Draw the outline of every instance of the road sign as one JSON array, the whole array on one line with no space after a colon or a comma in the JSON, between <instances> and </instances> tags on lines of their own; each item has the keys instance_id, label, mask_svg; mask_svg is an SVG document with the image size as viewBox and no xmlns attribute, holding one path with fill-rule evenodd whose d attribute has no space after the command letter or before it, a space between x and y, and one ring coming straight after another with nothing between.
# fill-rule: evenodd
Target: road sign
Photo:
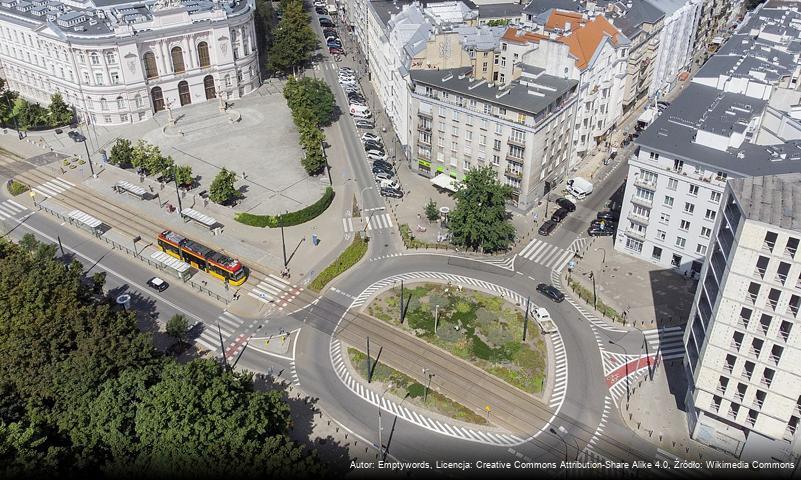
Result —
<instances>
[{"instance_id":1,"label":"road sign","mask_svg":"<svg viewBox=\"0 0 801 480\"><path fill-rule=\"evenodd\" d=\"M34 190L31 190L29 193L30 197L35 197L36 193Z\"/></svg>"},{"instance_id":2,"label":"road sign","mask_svg":"<svg viewBox=\"0 0 801 480\"><path fill-rule=\"evenodd\" d=\"M485 408L486 411L489 412L491 411L491 407L490 405L486 405Z\"/></svg>"}]
</instances>

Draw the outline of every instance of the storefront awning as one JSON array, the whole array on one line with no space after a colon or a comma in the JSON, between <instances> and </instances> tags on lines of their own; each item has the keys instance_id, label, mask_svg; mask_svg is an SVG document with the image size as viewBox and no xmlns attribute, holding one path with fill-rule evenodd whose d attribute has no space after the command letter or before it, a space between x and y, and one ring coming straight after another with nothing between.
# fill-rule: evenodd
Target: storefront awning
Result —
<instances>
[{"instance_id":1,"label":"storefront awning","mask_svg":"<svg viewBox=\"0 0 801 480\"><path fill-rule=\"evenodd\" d=\"M440 173L430 180L435 186L454 192L456 191L456 179L449 176L443 173Z\"/></svg>"}]
</instances>

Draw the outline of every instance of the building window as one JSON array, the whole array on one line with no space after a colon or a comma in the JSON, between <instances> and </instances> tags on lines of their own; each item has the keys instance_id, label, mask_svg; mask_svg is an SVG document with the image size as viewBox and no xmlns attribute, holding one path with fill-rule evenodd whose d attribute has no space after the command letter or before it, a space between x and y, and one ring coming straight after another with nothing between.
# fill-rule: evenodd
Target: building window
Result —
<instances>
[{"instance_id":1,"label":"building window","mask_svg":"<svg viewBox=\"0 0 801 480\"><path fill-rule=\"evenodd\" d=\"M486 145L486 141L487 139L486 135L481 134L479 140L479 145L484 146Z\"/></svg>"},{"instance_id":2,"label":"building window","mask_svg":"<svg viewBox=\"0 0 801 480\"><path fill-rule=\"evenodd\" d=\"M452 126L452 135L457 136L459 135L459 130L458 126L454 126L456 125Z\"/></svg>"},{"instance_id":3,"label":"building window","mask_svg":"<svg viewBox=\"0 0 801 480\"><path fill-rule=\"evenodd\" d=\"M182 50L181 47L176 46L171 49L171 57L173 66L173 70L176 74L185 72L185 68Z\"/></svg>"},{"instance_id":4,"label":"building window","mask_svg":"<svg viewBox=\"0 0 801 480\"><path fill-rule=\"evenodd\" d=\"M103 111L107 111L108 109L107 102L105 98L101 98L100 100L101 110ZM111 123L109 122L108 122L106 123Z\"/></svg>"},{"instance_id":5,"label":"building window","mask_svg":"<svg viewBox=\"0 0 801 480\"><path fill-rule=\"evenodd\" d=\"M116 85L119 84L119 76L118 72L110 72L110 80L112 85Z\"/></svg>"},{"instance_id":6,"label":"building window","mask_svg":"<svg viewBox=\"0 0 801 480\"><path fill-rule=\"evenodd\" d=\"M640 241L632 238L627 237L626 244L626 248L627 248L636 252L640 253L642 250L643 242Z\"/></svg>"},{"instance_id":7,"label":"building window","mask_svg":"<svg viewBox=\"0 0 801 480\"><path fill-rule=\"evenodd\" d=\"M124 107L124 100L122 96L118 96L116 99L117 108L118 110L122 110Z\"/></svg>"},{"instance_id":8,"label":"building window","mask_svg":"<svg viewBox=\"0 0 801 480\"><path fill-rule=\"evenodd\" d=\"M694 211L694 204L687 202L686 201L684 208L684 212L687 213L692 214Z\"/></svg>"},{"instance_id":9,"label":"building window","mask_svg":"<svg viewBox=\"0 0 801 480\"><path fill-rule=\"evenodd\" d=\"M472 141L472 137L473 137L472 131L468 130L466 131L465 132L465 140L469 142L470 141Z\"/></svg>"},{"instance_id":10,"label":"building window","mask_svg":"<svg viewBox=\"0 0 801 480\"><path fill-rule=\"evenodd\" d=\"M712 191L710 196L710 200L717 203L718 202L720 201L721 197L721 193L719 192Z\"/></svg>"},{"instance_id":11,"label":"building window","mask_svg":"<svg viewBox=\"0 0 801 480\"><path fill-rule=\"evenodd\" d=\"M146 78L150 79L159 77L155 56L152 52L146 52L143 57L145 69Z\"/></svg>"},{"instance_id":12,"label":"building window","mask_svg":"<svg viewBox=\"0 0 801 480\"><path fill-rule=\"evenodd\" d=\"M684 162L681 160L674 160L673 169L674 172L681 173L683 170Z\"/></svg>"},{"instance_id":13,"label":"building window","mask_svg":"<svg viewBox=\"0 0 801 480\"><path fill-rule=\"evenodd\" d=\"M95 73L95 84L98 85L102 86L104 84L103 79L103 75L100 73Z\"/></svg>"},{"instance_id":14,"label":"building window","mask_svg":"<svg viewBox=\"0 0 801 480\"><path fill-rule=\"evenodd\" d=\"M112 52L107 52L106 55L106 62L111 65L116 64L116 57L114 53Z\"/></svg>"},{"instance_id":15,"label":"building window","mask_svg":"<svg viewBox=\"0 0 801 480\"><path fill-rule=\"evenodd\" d=\"M661 213L660 218L660 223L664 224L668 224L670 220L670 215L665 213Z\"/></svg>"},{"instance_id":16,"label":"building window","mask_svg":"<svg viewBox=\"0 0 801 480\"><path fill-rule=\"evenodd\" d=\"M689 230L690 226L691 225L689 221L682 219L680 225L680 229L685 231Z\"/></svg>"},{"instance_id":17,"label":"building window","mask_svg":"<svg viewBox=\"0 0 801 480\"><path fill-rule=\"evenodd\" d=\"M493 149L500 152L502 143L501 140L497 139L495 139Z\"/></svg>"},{"instance_id":18,"label":"building window","mask_svg":"<svg viewBox=\"0 0 801 480\"><path fill-rule=\"evenodd\" d=\"M676 246L680 248L684 248L686 244L686 239L682 237L677 237L675 244Z\"/></svg>"},{"instance_id":19,"label":"building window","mask_svg":"<svg viewBox=\"0 0 801 480\"><path fill-rule=\"evenodd\" d=\"M142 106L142 99L140 95L138 93L135 97L134 102L135 100L135 105L137 108L141 108Z\"/></svg>"},{"instance_id":20,"label":"building window","mask_svg":"<svg viewBox=\"0 0 801 480\"><path fill-rule=\"evenodd\" d=\"M498 166L500 162L500 156L498 155L493 155L492 162L492 163L494 166Z\"/></svg>"},{"instance_id":21,"label":"building window","mask_svg":"<svg viewBox=\"0 0 801 480\"><path fill-rule=\"evenodd\" d=\"M702 226L700 235L705 238L709 238L711 234L711 228L705 227L703 227Z\"/></svg>"},{"instance_id":22,"label":"building window","mask_svg":"<svg viewBox=\"0 0 801 480\"><path fill-rule=\"evenodd\" d=\"M701 255L705 255L707 248L707 246L703 244L697 244L696 250L696 254L697 253Z\"/></svg>"},{"instance_id":23,"label":"building window","mask_svg":"<svg viewBox=\"0 0 801 480\"><path fill-rule=\"evenodd\" d=\"M655 260L659 261L661 258L662 253L662 249L659 247L654 246L653 248L652 255L652 259Z\"/></svg>"},{"instance_id":24,"label":"building window","mask_svg":"<svg viewBox=\"0 0 801 480\"><path fill-rule=\"evenodd\" d=\"M454 122L458 122L459 120L459 111L454 109L453 111L452 109L452 119Z\"/></svg>"},{"instance_id":25,"label":"building window","mask_svg":"<svg viewBox=\"0 0 801 480\"><path fill-rule=\"evenodd\" d=\"M458 142L454 141L452 141L451 144L451 150L455 152L458 150Z\"/></svg>"},{"instance_id":26,"label":"building window","mask_svg":"<svg viewBox=\"0 0 801 480\"><path fill-rule=\"evenodd\" d=\"M92 52L90 55L91 64L94 65L99 65L100 63L99 59L99 55L95 52Z\"/></svg>"},{"instance_id":27,"label":"building window","mask_svg":"<svg viewBox=\"0 0 801 480\"><path fill-rule=\"evenodd\" d=\"M104 115L104 122L108 124L108 123L112 123L112 119L111 115Z\"/></svg>"},{"instance_id":28,"label":"building window","mask_svg":"<svg viewBox=\"0 0 801 480\"><path fill-rule=\"evenodd\" d=\"M699 195L698 194L699 188L697 185L691 185L693 184L689 185L689 194L695 196Z\"/></svg>"},{"instance_id":29,"label":"building window","mask_svg":"<svg viewBox=\"0 0 801 480\"><path fill-rule=\"evenodd\" d=\"M668 181L668 183L667 188L670 190L676 190L678 186L678 180L676 179L670 178Z\"/></svg>"},{"instance_id":30,"label":"building window","mask_svg":"<svg viewBox=\"0 0 801 480\"><path fill-rule=\"evenodd\" d=\"M707 209L705 215L705 219L710 220L714 220L716 216L716 211L709 209Z\"/></svg>"},{"instance_id":31,"label":"building window","mask_svg":"<svg viewBox=\"0 0 801 480\"><path fill-rule=\"evenodd\" d=\"M122 123L127 123L128 121L128 116L127 114L123 114L119 116Z\"/></svg>"},{"instance_id":32,"label":"building window","mask_svg":"<svg viewBox=\"0 0 801 480\"><path fill-rule=\"evenodd\" d=\"M665 196L664 200L664 204L665 206L672 207L674 203L674 197L669 196Z\"/></svg>"}]
</instances>

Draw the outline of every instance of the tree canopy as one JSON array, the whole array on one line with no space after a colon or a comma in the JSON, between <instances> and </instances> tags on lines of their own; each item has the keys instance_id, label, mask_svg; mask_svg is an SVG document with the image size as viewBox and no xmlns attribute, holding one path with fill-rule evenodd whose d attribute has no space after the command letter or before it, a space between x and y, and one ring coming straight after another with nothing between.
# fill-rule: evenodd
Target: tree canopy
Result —
<instances>
[{"instance_id":1,"label":"tree canopy","mask_svg":"<svg viewBox=\"0 0 801 480\"><path fill-rule=\"evenodd\" d=\"M268 70L275 72L289 73L309 60L310 55L317 47L317 37L310 25L310 18L303 8L303 2L299 0L290 0L282 3L282 18L272 32L272 45L268 57Z\"/></svg>"},{"instance_id":2,"label":"tree canopy","mask_svg":"<svg viewBox=\"0 0 801 480\"><path fill-rule=\"evenodd\" d=\"M109 161L112 165L117 165L123 168L127 168L132 166L133 158L133 147L131 141L125 138L118 138L110 150Z\"/></svg>"},{"instance_id":3,"label":"tree canopy","mask_svg":"<svg viewBox=\"0 0 801 480\"><path fill-rule=\"evenodd\" d=\"M470 170L466 175L460 187L455 193L456 205L449 217L449 227L453 235L453 243L471 249L492 252L506 250L515 237L515 228L507 218L505 205L512 193L511 187L498 182L495 171L489 166Z\"/></svg>"},{"instance_id":4,"label":"tree canopy","mask_svg":"<svg viewBox=\"0 0 801 480\"><path fill-rule=\"evenodd\" d=\"M18 96L17 92L10 91L5 86L5 82L0 78L0 125L13 126L15 121L20 130L28 130L32 128L53 128L66 125L72 122L73 116L72 108L64 102L60 93L54 93L51 97L50 105L46 108L37 103L31 103Z\"/></svg>"},{"instance_id":5,"label":"tree canopy","mask_svg":"<svg viewBox=\"0 0 801 480\"><path fill-rule=\"evenodd\" d=\"M289 440L290 415L282 391L255 392L251 375L231 372L212 360L195 360L182 364L155 351L150 334L138 330L135 313L112 307L113 302L98 301L79 261L66 265L53 257L56 248L27 237L25 248L0 240L0 370L0 478L52 478L56 476L87 478L106 476L135 478L162 477L204 478L210 476L287 478L325 475L318 457Z\"/></svg>"},{"instance_id":6,"label":"tree canopy","mask_svg":"<svg viewBox=\"0 0 801 480\"><path fill-rule=\"evenodd\" d=\"M220 204L224 204L239 197L240 193L235 187L235 182L237 178L235 173L223 167L213 180L209 189L209 198L214 202Z\"/></svg>"},{"instance_id":7,"label":"tree canopy","mask_svg":"<svg viewBox=\"0 0 801 480\"><path fill-rule=\"evenodd\" d=\"M319 126L326 126L330 124L333 119L335 100L334 95L324 80L309 77L305 77L297 81L293 78L289 78L284 88L284 95L287 100L288 107L293 111L301 107L309 108L314 114L316 118L316 124Z\"/></svg>"}]
</instances>

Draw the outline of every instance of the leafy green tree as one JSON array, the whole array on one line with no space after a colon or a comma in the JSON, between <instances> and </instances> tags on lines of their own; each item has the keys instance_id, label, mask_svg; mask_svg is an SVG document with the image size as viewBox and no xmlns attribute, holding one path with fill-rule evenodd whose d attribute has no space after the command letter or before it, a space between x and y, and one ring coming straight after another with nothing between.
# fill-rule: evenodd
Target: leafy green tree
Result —
<instances>
[{"instance_id":1,"label":"leafy green tree","mask_svg":"<svg viewBox=\"0 0 801 480\"><path fill-rule=\"evenodd\" d=\"M30 233L25 233L19 242L19 246L26 252L30 252L34 250L38 247L39 243L34 234Z\"/></svg>"},{"instance_id":2,"label":"leafy green tree","mask_svg":"<svg viewBox=\"0 0 801 480\"><path fill-rule=\"evenodd\" d=\"M453 235L453 242L464 247L485 252L493 252L507 249L515 236L514 227L507 218L506 209L506 202L512 195L511 187L498 182L495 171L489 166L470 170L459 188L455 193L456 205L449 217L449 227Z\"/></svg>"},{"instance_id":3,"label":"leafy green tree","mask_svg":"<svg viewBox=\"0 0 801 480\"><path fill-rule=\"evenodd\" d=\"M266 53L272 43L272 34L274 13L271 0L256 0L255 6L254 19L258 51L262 53Z\"/></svg>"},{"instance_id":4,"label":"leafy green tree","mask_svg":"<svg viewBox=\"0 0 801 480\"><path fill-rule=\"evenodd\" d=\"M31 128L37 128L49 125L49 115L47 110L37 103L30 103L22 98L17 98L14 103L12 114L16 118L21 130L27 130Z\"/></svg>"},{"instance_id":5,"label":"leafy green tree","mask_svg":"<svg viewBox=\"0 0 801 480\"><path fill-rule=\"evenodd\" d=\"M213 180L209 188L209 198L214 202L218 204L224 204L239 197L241 193L235 188L234 184L237 178L235 174L223 167Z\"/></svg>"},{"instance_id":6,"label":"leafy green tree","mask_svg":"<svg viewBox=\"0 0 801 480\"><path fill-rule=\"evenodd\" d=\"M188 326L188 321L183 315L175 314L168 321L166 325L166 333L177 341L183 343L187 334Z\"/></svg>"},{"instance_id":7,"label":"leafy green tree","mask_svg":"<svg viewBox=\"0 0 801 480\"><path fill-rule=\"evenodd\" d=\"M106 280L106 272L102 271L103 272L95 272L92 277L93 291L95 294L99 294L103 292L103 288L105 284Z\"/></svg>"},{"instance_id":8,"label":"leafy green tree","mask_svg":"<svg viewBox=\"0 0 801 480\"><path fill-rule=\"evenodd\" d=\"M4 79L0 77L0 125L9 126L14 126L13 117L13 106L16 102L17 96L16 92L11 91L7 87Z\"/></svg>"},{"instance_id":9,"label":"leafy green tree","mask_svg":"<svg viewBox=\"0 0 801 480\"><path fill-rule=\"evenodd\" d=\"M139 139L132 150L131 163L134 168L141 168L149 173L148 166L153 164L153 157L157 156L161 156L160 150L155 146L141 139Z\"/></svg>"},{"instance_id":10,"label":"leafy green tree","mask_svg":"<svg viewBox=\"0 0 801 480\"><path fill-rule=\"evenodd\" d=\"M58 448L49 447L47 436L38 428L28 424L13 422L8 424L0 418L0 478L24 478L29 476L29 472L36 470L52 469L57 466L56 458Z\"/></svg>"},{"instance_id":11,"label":"leafy green tree","mask_svg":"<svg viewBox=\"0 0 801 480\"><path fill-rule=\"evenodd\" d=\"M434 221L436 220L441 216L437 207L437 203L430 199L428 203L426 204L425 209L425 215L429 221Z\"/></svg>"},{"instance_id":12,"label":"leafy green tree","mask_svg":"<svg viewBox=\"0 0 801 480\"><path fill-rule=\"evenodd\" d=\"M288 79L284 89L284 95L287 100L288 106L293 112L300 107L304 107L309 109L314 113L317 126L325 126L330 124L333 118L335 102L334 95L326 83L322 80L309 77L305 77L298 80L292 78Z\"/></svg>"},{"instance_id":13,"label":"leafy green tree","mask_svg":"<svg viewBox=\"0 0 801 480\"><path fill-rule=\"evenodd\" d=\"M71 123L73 119L73 111L71 107L65 103L60 93L54 93L51 97L51 101L48 110L50 121L50 126L54 127L66 125Z\"/></svg>"},{"instance_id":14,"label":"leafy green tree","mask_svg":"<svg viewBox=\"0 0 801 480\"><path fill-rule=\"evenodd\" d=\"M134 148L132 145L131 141L125 138L118 138L110 151L109 162L114 165L118 165L122 168L127 168L132 166Z\"/></svg>"},{"instance_id":15,"label":"leafy green tree","mask_svg":"<svg viewBox=\"0 0 801 480\"><path fill-rule=\"evenodd\" d=\"M268 71L285 73L294 72L296 68L301 66L308 61L310 54L317 48L317 38L311 26L309 17L303 8L302 0L290 0L282 6L283 15L273 33L273 43L268 56Z\"/></svg>"},{"instance_id":16,"label":"leafy green tree","mask_svg":"<svg viewBox=\"0 0 801 480\"><path fill-rule=\"evenodd\" d=\"M187 187L192 185L194 181L194 178L192 174L192 170L191 166L187 165L178 165L176 168L175 173L177 180L178 185L181 186Z\"/></svg>"}]
</instances>

